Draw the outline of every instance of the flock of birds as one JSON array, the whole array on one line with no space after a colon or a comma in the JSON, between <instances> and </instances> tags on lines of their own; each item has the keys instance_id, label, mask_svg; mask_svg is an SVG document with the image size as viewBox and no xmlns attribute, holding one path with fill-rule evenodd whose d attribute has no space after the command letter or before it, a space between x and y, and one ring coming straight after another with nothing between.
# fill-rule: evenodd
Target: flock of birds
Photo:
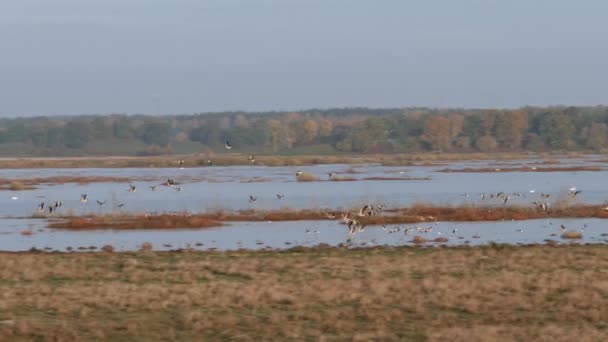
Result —
<instances>
[{"instance_id":1,"label":"flock of birds","mask_svg":"<svg viewBox=\"0 0 608 342\"><path fill-rule=\"evenodd\" d=\"M505 206L509 200L510 200L514 197L519 198L524 198L528 197L525 193L517 192L510 194L503 192L499 192L497 193L489 193L491 194L482 193L480 197L482 201L487 200L496 200L501 201ZM548 193L540 193L540 200L535 200L530 203L537 208L545 212L549 211L549 206L550 204L548 200L552 195ZM569 198L574 199L583 191L578 189L575 187L571 187L567 195ZM529 194L534 194L537 192L534 190L530 190ZM468 197L468 193L463 195Z\"/></svg>"},{"instance_id":2,"label":"flock of birds","mask_svg":"<svg viewBox=\"0 0 608 342\"><path fill-rule=\"evenodd\" d=\"M327 216L330 219L337 219L341 215L341 220L346 226L348 230L348 242L357 234L364 231L366 227L366 222L363 218L377 215L386 207L382 204L373 205L367 204L361 207L357 212L347 212L342 214L328 213ZM531 190L527 193L516 192L510 193L503 192L491 193L483 193L479 194L481 201L489 201L493 200L505 205L517 198L528 198L535 195L536 190ZM396 227L390 228L383 224L381 226L383 231L389 234L400 233L408 234L409 232L426 233L433 233L433 226L421 227L422 226L410 227ZM51 215L63 206L63 201L55 201L48 203L42 201L38 206L37 210L42 213L47 212ZM545 193L541 193L538 198L531 202L533 206L545 212L549 211L549 199L552 194ZM168 178L165 182L157 185L149 185L150 191L156 191L159 186L163 186L168 187L178 192L182 190L178 183L172 178ZM575 199L582 191L573 187L569 189L568 197ZM107 200L98 199L94 201L100 208L106 206ZM86 193L80 195L80 202L87 203L90 196ZM127 191L134 194L137 190L136 184L129 184ZM249 195L248 199L249 203L255 203L259 198L254 195ZM276 200L283 200L286 194L280 193L276 193ZM184 169L185 163L184 159L177 162L179 169ZM337 172L328 172L327 174L330 180L337 176ZM255 163L256 160L254 155L247 156L249 163ZM307 234L319 233L319 230L306 229ZM226 150L231 150L232 146L228 140L225 144ZM296 178L304 174L300 169L295 172ZM127 204L123 203L117 203L116 208L122 208ZM453 234L457 234L457 227L450 230ZM206 164L212 165L212 161L207 159ZM559 230L566 231L565 227L561 225ZM472 238L479 238L480 234L475 234ZM464 194L467 198L470 194ZM524 231L520 229L517 231Z\"/></svg>"}]
</instances>

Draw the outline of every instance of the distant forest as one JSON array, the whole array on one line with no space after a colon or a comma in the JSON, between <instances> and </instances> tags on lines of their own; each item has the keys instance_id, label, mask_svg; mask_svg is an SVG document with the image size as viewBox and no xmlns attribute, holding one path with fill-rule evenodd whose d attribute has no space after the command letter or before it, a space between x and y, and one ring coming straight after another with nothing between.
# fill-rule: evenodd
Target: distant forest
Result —
<instances>
[{"instance_id":1,"label":"distant forest","mask_svg":"<svg viewBox=\"0 0 608 342\"><path fill-rule=\"evenodd\" d=\"M222 153L299 154L397 153L434 151L451 152L564 151L600 151L608 149L608 106L591 107L528 107L508 110L407 108L393 109L346 108L338 109L256 113L234 112L163 116L131 115L7 118L0 120L0 155L7 156L143 155L156 155L186 153ZM228 139L234 148L228 151L223 147Z\"/></svg>"}]
</instances>

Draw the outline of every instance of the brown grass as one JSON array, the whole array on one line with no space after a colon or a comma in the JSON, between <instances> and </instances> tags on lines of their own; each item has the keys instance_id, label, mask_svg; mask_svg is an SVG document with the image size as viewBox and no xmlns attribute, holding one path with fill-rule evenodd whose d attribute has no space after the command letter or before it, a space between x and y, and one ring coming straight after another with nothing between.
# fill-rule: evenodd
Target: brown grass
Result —
<instances>
[{"instance_id":1,"label":"brown grass","mask_svg":"<svg viewBox=\"0 0 608 342\"><path fill-rule=\"evenodd\" d=\"M317 181L317 178L312 174L307 172L303 172L295 177L298 182L308 182Z\"/></svg>"},{"instance_id":2,"label":"brown grass","mask_svg":"<svg viewBox=\"0 0 608 342\"><path fill-rule=\"evenodd\" d=\"M563 172L586 171L602 171L603 169L597 166L567 166L563 167L522 167L500 168L469 168L455 169L447 168L439 170L437 172L454 173L478 173L501 172Z\"/></svg>"},{"instance_id":3,"label":"brown grass","mask_svg":"<svg viewBox=\"0 0 608 342\"><path fill-rule=\"evenodd\" d=\"M162 214L160 215L112 215L94 216L70 217L65 219L53 220L49 225L50 228L55 228L75 230L104 229L119 229L123 230L138 229L168 229L191 228L204 228L221 226L220 222L210 219L209 216L199 215L187 215L183 214L177 215Z\"/></svg>"},{"instance_id":4,"label":"brown grass","mask_svg":"<svg viewBox=\"0 0 608 342\"><path fill-rule=\"evenodd\" d=\"M562 232L561 238L564 239L581 239L582 237L582 233L578 231L572 230L571 230L563 233Z\"/></svg>"},{"instance_id":5,"label":"brown grass","mask_svg":"<svg viewBox=\"0 0 608 342\"><path fill-rule=\"evenodd\" d=\"M219 210L211 213L191 214L130 215L130 214L94 216L69 216L57 218L50 222L49 227L53 228L78 230L89 229L161 229L204 228L221 226L222 222L239 221L261 222L266 221L335 220L341 222L339 212L333 219L328 217L328 212L319 210L297 210L283 209L281 210L255 210L227 211ZM390 224L417 223L439 221L447 221L460 222L516 220L525 220L547 218L608 218L608 211L604 210L604 206L594 205L579 205L556 207L546 212L532 207L510 206L501 207L469 206L470 205L441 207L425 204L417 204L407 208L396 208L383 210L383 214L373 216L357 217L360 222L366 224Z\"/></svg>"},{"instance_id":6,"label":"brown grass","mask_svg":"<svg viewBox=\"0 0 608 342\"><path fill-rule=\"evenodd\" d=\"M543 158L579 158L584 155L578 153L524 153L503 152L499 153L417 153L395 154L357 155L336 155L320 156L316 155L286 156L256 154L256 165L277 166L299 166L321 164L362 164L377 163L389 166L424 165L436 165L440 162L470 160L531 160ZM110 156L90 157L0 158L0 168L132 168L161 167L173 168L178 166L177 160L185 160L184 167L190 167L207 166L207 160L211 160L213 165L223 166L238 165L251 165L247 154L196 154L194 155L153 156Z\"/></svg>"},{"instance_id":7,"label":"brown grass","mask_svg":"<svg viewBox=\"0 0 608 342\"><path fill-rule=\"evenodd\" d=\"M284 252L216 252L96 253L2 253L0 259L0 323L0 341L110 340L114 341L311 340L496 341L601 341L606 339L608 310L606 303L608 276L608 246L560 246L457 248L402 248L353 250L333 249L296 249Z\"/></svg>"},{"instance_id":8,"label":"brown grass","mask_svg":"<svg viewBox=\"0 0 608 342\"><path fill-rule=\"evenodd\" d=\"M31 187L26 187L23 182L16 180L14 180L10 182L8 186L8 189L12 191L19 191L29 189L31 189Z\"/></svg>"},{"instance_id":9,"label":"brown grass","mask_svg":"<svg viewBox=\"0 0 608 342\"><path fill-rule=\"evenodd\" d=\"M148 178L138 178L136 179L124 177L85 176L59 176L57 177L40 177L28 178L10 179L0 178L0 190L10 190L14 191L35 189L38 185L56 185L69 183L84 184L103 182L123 182L127 183L136 180L151 180Z\"/></svg>"}]
</instances>

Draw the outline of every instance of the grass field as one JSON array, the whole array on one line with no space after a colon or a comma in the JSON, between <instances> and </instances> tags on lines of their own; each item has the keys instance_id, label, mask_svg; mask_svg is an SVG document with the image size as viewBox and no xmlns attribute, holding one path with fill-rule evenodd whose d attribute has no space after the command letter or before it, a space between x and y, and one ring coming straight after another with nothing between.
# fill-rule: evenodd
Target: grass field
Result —
<instances>
[{"instance_id":1,"label":"grass field","mask_svg":"<svg viewBox=\"0 0 608 342\"><path fill-rule=\"evenodd\" d=\"M574 152L564 153L516 153L500 152L498 153L410 153L406 154L316 155L255 155L255 165L276 166L297 166L323 164L351 164L376 163L387 166L435 165L453 161L494 160L525 160L534 161L541 164L560 164L555 158L578 158L586 155ZM178 154L158 156L103 156L81 157L10 157L0 158L0 168L116 168L177 167L179 159L185 161L184 167L213 166L252 165L248 154L238 153L206 154L198 153L196 154Z\"/></svg>"},{"instance_id":2,"label":"grass field","mask_svg":"<svg viewBox=\"0 0 608 342\"><path fill-rule=\"evenodd\" d=\"M555 246L416 249L412 248L355 250L330 249L248 252L167 252L67 254L1 253L0 261L0 341L37 340L111 340L115 341L188 340L338 340L487 341L500 340L603 341L608 337L608 246Z\"/></svg>"}]
</instances>

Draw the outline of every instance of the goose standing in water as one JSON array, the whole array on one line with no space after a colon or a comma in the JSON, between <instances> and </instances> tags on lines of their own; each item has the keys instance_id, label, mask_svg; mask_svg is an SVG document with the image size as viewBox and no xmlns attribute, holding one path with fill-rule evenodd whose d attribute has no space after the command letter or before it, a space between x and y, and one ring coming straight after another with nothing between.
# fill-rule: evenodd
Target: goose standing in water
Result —
<instances>
[{"instance_id":1,"label":"goose standing in water","mask_svg":"<svg viewBox=\"0 0 608 342\"><path fill-rule=\"evenodd\" d=\"M297 170L295 174L297 178L298 177L301 175L302 175L303 172L299 170L298 171Z\"/></svg>"},{"instance_id":2,"label":"goose standing in water","mask_svg":"<svg viewBox=\"0 0 608 342\"><path fill-rule=\"evenodd\" d=\"M231 150L232 146L228 140L227 140L225 144L226 151L227 150Z\"/></svg>"},{"instance_id":3,"label":"goose standing in water","mask_svg":"<svg viewBox=\"0 0 608 342\"><path fill-rule=\"evenodd\" d=\"M82 203L86 203L88 200L88 196L85 192L85 194L81 194L80 200Z\"/></svg>"},{"instance_id":4,"label":"goose standing in water","mask_svg":"<svg viewBox=\"0 0 608 342\"><path fill-rule=\"evenodd\" d=\"M155 191L157 187L156 185L151 185L149 186L152 191Z\"/></svg>"},{"instance_id":5,"label":"goose standing in water","mask_svg":"<svg viewBox=\"0 0 608 342\"><path fill-rule=\"evenodd\" d=\"M335 176L336 178L337 173L335 172L329 172L328 175L330 180L334 178Z\"/></svg>"}]
</instances>

